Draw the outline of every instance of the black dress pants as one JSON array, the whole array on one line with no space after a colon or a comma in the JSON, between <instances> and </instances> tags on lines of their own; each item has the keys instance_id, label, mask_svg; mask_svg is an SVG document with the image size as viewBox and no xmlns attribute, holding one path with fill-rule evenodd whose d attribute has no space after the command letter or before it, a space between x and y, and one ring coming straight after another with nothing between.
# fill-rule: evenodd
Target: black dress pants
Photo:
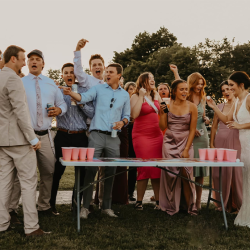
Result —
<instances>
[{"instance_id":1,"label":"black dress pants","mask_svg":"<svg viewBox=\"0 0 250 250\"><path fill-rule=\"evenodd\" d=\"M85 133L71 134L58 130L54 140L56 157L55 169L53 179L53 183L51 193L50 205L55 207L56 202L56 198L58 190L60 180L65 170L66 166L64 166L60 163L59 158L62 157L62 151L61 147L88 147L88 138ZM80 175L80 185L82 188L83 184L85 175L85 168L81 166ZM72 204L73 206L74 189L73 190L72 200ZM82 193L80 196L80 200L82 200Z\"/></svg>"},{"instance_id":2,"label":"black dress pants","mask_svg":"<svg viewBox=\"0 0 250 250\"><path fill-rule=\"evenodd\" d=\"M128 173L128 194L129 196L133 196L133 195L135 188L136 181L137 177L137 168L135 167L129 167L130 171ZM132 137L133 123L130 123L127 127L128 131L128 135L129 149L128 154L129 158L136 158L134 150L132 141Z\"/></svg>"}]
</instances>

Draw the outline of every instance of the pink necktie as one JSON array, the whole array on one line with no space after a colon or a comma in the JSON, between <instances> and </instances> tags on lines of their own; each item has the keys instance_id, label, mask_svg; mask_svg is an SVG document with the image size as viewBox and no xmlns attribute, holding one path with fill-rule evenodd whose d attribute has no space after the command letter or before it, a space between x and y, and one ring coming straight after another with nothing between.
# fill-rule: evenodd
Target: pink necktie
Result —
<instances>
[{"instance_id":1,"label":"pink necktie","mask_svg":"<svg viewBox=\"0 0 250 250\"><path fill-rule=\"evenodd\" d=\"M38 77L33 78L36 79L36 93L37 109L37 123L38 127L42 127L43 123L43 119L42 104L41 92L38 80Z\"/></svg>"}]
</instances>

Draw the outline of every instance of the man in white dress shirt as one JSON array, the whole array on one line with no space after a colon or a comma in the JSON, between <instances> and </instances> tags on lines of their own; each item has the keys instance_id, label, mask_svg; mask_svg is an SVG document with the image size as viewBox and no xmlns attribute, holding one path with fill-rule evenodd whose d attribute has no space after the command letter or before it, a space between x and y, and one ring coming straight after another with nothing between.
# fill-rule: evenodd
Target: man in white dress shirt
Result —
<instances>
[{"instance_id":1,"label":"man in white dress shirt","mask_svg":"<svg viewBox=\"0 0 250 250\"><path fill-rule=\"evenodd\" d=\"M53 137L51 130L52 117L64 115L67 110L67 106L64 100L61 92L56 85L53 80L41 74L44 67L44 58L43 53L39 50L33 50L28 55L28 60L29 74L22 79L26 93L30 113L32 126L38 139L42 142L43 147L36 151L37 161L38 167L40 174L38 205L38 211L45 212L43 211L51 212L50 205L51 190L52 186L55 161ZM13 196L12 199L11 204L16 204L20 197ZM51 103L54 107L49 108L47 113L47 104Z\"/></svg>"}]
</instances>

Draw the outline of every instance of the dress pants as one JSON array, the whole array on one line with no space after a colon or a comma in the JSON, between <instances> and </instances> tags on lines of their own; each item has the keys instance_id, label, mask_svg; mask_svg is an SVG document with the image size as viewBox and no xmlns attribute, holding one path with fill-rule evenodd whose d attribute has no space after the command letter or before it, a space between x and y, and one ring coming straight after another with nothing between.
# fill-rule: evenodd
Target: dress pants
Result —
<instances>
[{"instance_id":1,"label":"dress pants","mask_svg":"<svg viewBox=\"0 0 250 250\"><path fill-rule=\"evenodd\" d=\"M11 196L11 201L9 207L9 212L15 211L17 213L18 208L19 204L19 202L21 195L21 189L19 180L17 174L14 181L13 190Z\"/></svg>"},{"instance_id":2,"label":"dress pants","mask_svg":"<svg viewBox=\"0 0 250 250\"><path fill-rule=\"evenodd\" d=\"M89 147L95 148L94 157L100 157L103 151L105 157L120 157L120 139L117 137L113 138L109 135L103 134L95 131L91 131L89 138ZM111 209L112 193L112 189L113 185L114 177L110 177L104 181L104 187L103 198L102 209ZM88 186L92 181L93 183L97 170L98 172L98 167L85 167L86 173L85 171L84 187ZM92 199L93 189L93 184L83 192L83 205L85 208L89 208L90 203ZM106 177L116 174L116 167L105 167L105 177Z\"/></svg>"},{"instance_id":3,"label":"dress pants","mask_svg":"<svg viewBox=\"0 0 250 250\"><path fill-rule=\"evenodd\" d=\"M13 186L16 174L17 174L21 187L21 191L23 203L24 221L24 228L26 234L33 232L39 228L38 221L38 216L36 208L36 195L37 179L36 156L35 152L30 145L24 145L20 146L0 147L0 231L6 231L10 224L10 216L8 211L13 188Z\"/></svg>"},{"instance_id":4,"label":"dress pants","mask_svg":"<svg viewBox=\"0 0 250 250\"><path fill-rule=\"evenodd\" d=\"M56 156L55 171L54 170L53 183L51 193L50 205L55 207L56 202L56 198L58 190L60 180L65 170L66 166L64 166L60 163L59 158L62 157L62 151L61 147L88 147L88 138L85 133L73 134L69 134L65 132L63 132L59 130L56 135L55 139L54 140ZM85 175L85 171L84 167L81 167L80 172L80 186L83 186L84 177ZM73 188L72 205L73 205L74 190ZM81 194L80 199L81 201L82 196Z\"/></svg>"}]
</instances>

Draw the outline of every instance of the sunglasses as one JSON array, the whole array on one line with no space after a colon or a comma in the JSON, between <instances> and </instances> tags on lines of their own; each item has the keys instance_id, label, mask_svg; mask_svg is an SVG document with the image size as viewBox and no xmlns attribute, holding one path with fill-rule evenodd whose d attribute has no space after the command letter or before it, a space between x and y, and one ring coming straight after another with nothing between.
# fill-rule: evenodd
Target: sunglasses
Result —
<instances>
[{"instance_id":1,"label":"sunglasses","mask_svg":"<svg viewBox=\"0 0 250 250\"><path fill-rule=\"evenodd\" d=\"M113 103L117 100L113 98L111 100L110 108L114 107L113 106Z\"/></svg>"}]
</instances>

